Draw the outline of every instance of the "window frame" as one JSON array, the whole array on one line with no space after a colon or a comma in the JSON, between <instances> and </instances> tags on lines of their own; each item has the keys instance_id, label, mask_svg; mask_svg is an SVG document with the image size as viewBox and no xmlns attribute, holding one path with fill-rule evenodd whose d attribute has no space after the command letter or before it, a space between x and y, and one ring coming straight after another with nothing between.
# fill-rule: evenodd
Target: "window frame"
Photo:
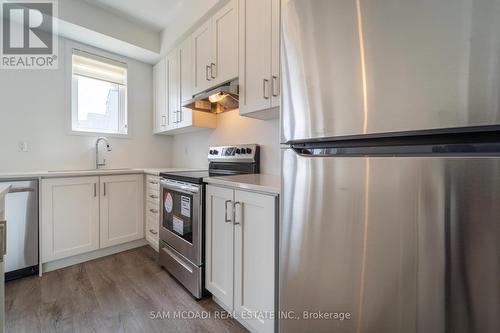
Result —
<instances>
[{"instance_id":1,"label":"window frame","mask_svg":"<svg viewBox=\"0 0 500 333\"><path fill-rule=\"evenodd\" d=\"M103 136L121 138L131 138L130 115L128 104L128 89L129 67L124 57L117 56L89 47L84 47L75 43L69 43L66 54L68 59L67 64L68 89L70 113L68 111L68 134L72 135L91 136ZM77 75L73 75L73 53L74 49L80 52L88 53L93 56L107 58L113 61L124 63L127 67L127 85L119 85L119 109L125 108L125 117L123 117L123 112L119 112L119 124L120 128L125 125L127 133L119 133L115 131L106 131L86 130L76 129L76 127L78 116L78 84Z\"/></svg>"}]
</instances>

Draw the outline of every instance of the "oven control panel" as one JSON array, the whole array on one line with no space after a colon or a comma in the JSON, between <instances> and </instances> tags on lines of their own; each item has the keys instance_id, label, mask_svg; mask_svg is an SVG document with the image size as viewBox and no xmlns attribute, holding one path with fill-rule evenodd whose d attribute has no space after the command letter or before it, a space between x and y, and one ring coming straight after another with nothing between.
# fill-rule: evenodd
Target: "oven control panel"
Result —
<instances>
[{"instance_id":1,"label":"oven control panel","mask_svg":"<svg viewBox=\"0 0 500 333\"><path fill-rule=\"evenodd\" d=\"M259 154L259 146L255 144L241 144L243 145L225 146L213 147L209 148L208 157L209 161L226 160L244 160L257 161Z\"/></svg>"}]
</instances>

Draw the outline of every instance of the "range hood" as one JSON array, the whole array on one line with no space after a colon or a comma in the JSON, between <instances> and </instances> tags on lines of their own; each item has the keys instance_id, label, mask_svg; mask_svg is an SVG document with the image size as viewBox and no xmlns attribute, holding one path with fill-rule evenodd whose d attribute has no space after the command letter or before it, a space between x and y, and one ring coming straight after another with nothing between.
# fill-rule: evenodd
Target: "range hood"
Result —
<instances>
[{"instance_id":1,"label":"range hood","mask_svg":"<svg viewBox=\"0 0 500 333\"><path fill-rule=\"evenodd\" d=\"M220 113L233 110L239 108L239 96L238 81L236 80L222 85L194 96L192 100L186 101L183 105L183 107L198 111L214 113Z\"/></svg>"}]
</instances>

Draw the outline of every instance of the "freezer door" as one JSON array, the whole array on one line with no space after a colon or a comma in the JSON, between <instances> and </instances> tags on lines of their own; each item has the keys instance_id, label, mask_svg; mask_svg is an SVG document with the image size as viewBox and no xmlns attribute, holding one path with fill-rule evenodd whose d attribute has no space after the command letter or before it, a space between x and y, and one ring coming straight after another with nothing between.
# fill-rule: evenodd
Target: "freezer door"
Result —
<instances>
[{"instance_id":1,"label":"freezer door","mask_svg":"<svg viewBox=\"0 0 500 333\"><path fill-rule=\"evenodd\" d=\"M284 150L282 157L283 170L279 265L279 332L351 332L486 333L500 332L500 250L500 229L498 225L500 210L500 158L336 157L311 157L298 155L292 150ZM331 319L313 319L322 314L328 313Z\"/></svg>"},{"instance_id":2,"label":"freezer door","mask_svg":"<svg viewBox=\"0 0 500 333\"><path fill-rule=\"evenodd\" d=\"M282 143L308 139L382 133L494 125L500 124L500 0L437 0L433 1L385 0L370 1L366 0L349 1L341 0L282 0Z\"/></svg>"}]
</instances>

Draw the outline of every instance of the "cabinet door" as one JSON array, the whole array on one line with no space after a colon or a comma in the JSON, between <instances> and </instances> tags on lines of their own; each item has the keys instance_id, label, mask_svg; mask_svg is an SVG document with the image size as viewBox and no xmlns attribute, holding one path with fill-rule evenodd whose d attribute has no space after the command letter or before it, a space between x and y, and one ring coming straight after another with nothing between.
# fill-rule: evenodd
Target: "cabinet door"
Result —
<instances>
[{"instance_id":1,"label":"cabinet door","mask_svg":"<svg viewBox=\"0 0 500 333\"><path fill-rule=\"evenodd\" d=\"M210 65L212 62L212 55L213 43L211 27L211 21L209 20L199 28L192 34L192 43L193 51L192 49L193 59L193 93L196 94L201 92L207 89L211 83Z\"/></svg>"},{"instance_id":2,"label":"cabinet door","mask_svg":"<svg viewBox=\"0 0 500 333\"><path fill-rule=\"evenodd\" d=\"M166 130L167 122L167 116L166 112L167 108L166 95L166 59L163 59L153 67L154 103L154 132L159 133Z\"/></svg>"},{"instance_id":3,"label":"cabinet door","mask_svg":"<svg viewBox=\"0 0 500 333\"><path fill-rule=\"evenodd\" d=\"M108 176L100 177L101 192L100 201L100 247L102 248L140 239L144 237L144 216L143 175L120 175L118 176Z\"/></svg>"},{"instance_id":4,"label":"cabinet door","mask_svg":"<svg viewBox=\"0 0 500 333\"><path fill-rule=\"evenodd\" d=\"M192 99L193 92L193 88L192 86L193 80L192 76L193 72L192 51L192 38L187 38L179 47L180 88L180 99L181 103L180 108L181 111L178 126L179 128L188 126L192 125L192 115L193 111L190 109L182 107L182 103L188 100Z\"/></svg>"},{"instance_id":5,"label":"cabinet door","mask_svg":"<svg viewBox=\"0 0 500 333\"><path fill-rule=\"evenodd\" d=\"M180 111L180 78L179 55L179 50L176 48L171 51L167 56L166 62L167 72L167 130L173 129L177 127L178 120Z\"/></svg>"},{"instance_id":6,"label":"cabinet door","mask_svg":"<svg viewBox=\"0 0 500 333\"><path fill-rule=\"evenodd\" d=\"M271 63L271 107L279 107L280 105L280 38L280 31L281 21L280 8L281 10L280 0L271 0L272 4L272 16L271 39L272 43L271 56L272 54Z\"/></svg>"},{"instance_id":7,"label":"cabinet door","mask_svg":"<svg viewBox=\"0 0 500 333\"><path fill-rule=\"evenodd\" d=\"M271 106L271 79L272 33L272 0L240 0L239 13L239 41L240 49L239 58L240 69L239 73L240 77L240 114L244 115L250 113L261 110L269 109Z\"/></svg>"},{"instance_id":8,"label":"cabinet door","mask_svg":"<svg viewBox=\"0 0 500 333\"><path fill-rule=\"evenodd\" d=\"M238 4L237 0L232 0L213 16L212 20L213 38L214 38L213 45L215 45L213 57L211 64L211 76L213 80L211 85L214 86L238 77Z\"/></svg>"},{"instance_id":9,"label":"cabinet door","mask_svg":"<svg viewBox=\"0 0 500 333\"><path fill-rule=\"evenodd\" d=\"M238 313L245 312L275 311L275 251L276 197L236 190L235 195L235 238L234 251L235 255L234 262L234 310ZM245 320L257 332L274 332L274 321L266 318L257 318Z\"/></svg>"},{"instance_id":10,"label":"cabinet door","mask_svg":"<svg viewBox=\"0 0 500 333\"><path fill-rule=\"evenodd\" d=\"M41 187L41 231L42 249L41 258L44 263L99 249L99 177L78 177L73 178L43 179Z\"/></svg>"},{"instance_id":11,"label":"cabinet door","mask_svg":"<svg viewBox=\"0 0 500 333\"><path fill-rule=\"evenodd\" d=\"M232 221L233 217L232 210L233 190L208 185L206 188L206 256L205 284L207 289L225 305L228 310L233 310L233 255L234 227Z\"/></svg>"}]
</instances>

